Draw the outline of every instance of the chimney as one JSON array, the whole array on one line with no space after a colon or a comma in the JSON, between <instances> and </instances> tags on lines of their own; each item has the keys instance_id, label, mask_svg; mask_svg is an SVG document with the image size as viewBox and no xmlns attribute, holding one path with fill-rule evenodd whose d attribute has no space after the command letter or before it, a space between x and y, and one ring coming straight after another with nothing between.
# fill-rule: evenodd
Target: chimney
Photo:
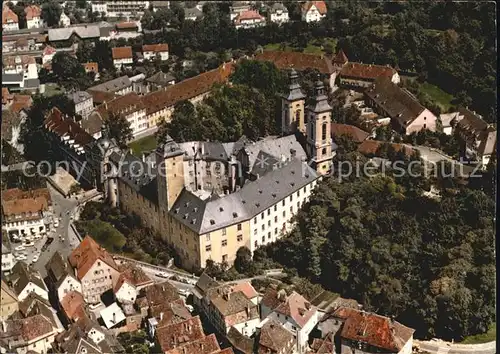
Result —
<instances>
[{"instance_id":1,"label":"chimney","mask_svg":"<svg viewBox=\"0 0 500 354\"><path fill-rule=\"evenodd\" d=\"M4 333L7 332L7 328L6 324L4 320L2 320L2 329Z\"/></svg>"},{"instance_id":2,"label":"chimney","mask_svg":"<svg viewBox=\"0 0 500 354\"><path fill-rule=\"evenodd\" d=\"M294 149L290 149L290 153L292 158L296 156L296 150Z\"/></svg>"},{"instance_id":3,"label":"chimney","mask_svg":"<svg viewBox=\"0 0 500 354\"><path fill-rule=\"evenodd\" d=\"M250 315L250 307L248 304L246 307L246 314L248 318Z\"/></svg>"},{"instance_id":4,"label":"chimney","mask_svg":"<svg viewBox=\"0 0 500 354\"><path fill-rule=\"evenodd\" d=\"M105 99L103 103L105 110L109 109L108 108L107 103Z\"/></svg>"},{"instance_id":5,"label":"chimney","mask_svg":"<svg viewBox=\"0 0 500 354\"><path fill-rule=\"evenodd\" d=\"M308 302L307 303L306 301L305 306L308 311L311 307L311 304Z\"/></svg>"},{"instance_id":6,"label":"chimney","mask_svg":"<svg viewBox=\"0 0 500 354\"><path fill-rule=\"evenodd\" d=\"M112 322L115 323L116 323L116 316L114 312L113 312L112 316L113 314L113 318Z\"/></svg>"},{"instance_id":7,"label":"chimney","mask_svg":"<svg viewBox=\"0 0 500 354\"><path fill-rule=\"evenodd\" d=\"M160 314L160 321L164 320L163 319L164 314L162 311Z\"/></svg>"}]
</instances>

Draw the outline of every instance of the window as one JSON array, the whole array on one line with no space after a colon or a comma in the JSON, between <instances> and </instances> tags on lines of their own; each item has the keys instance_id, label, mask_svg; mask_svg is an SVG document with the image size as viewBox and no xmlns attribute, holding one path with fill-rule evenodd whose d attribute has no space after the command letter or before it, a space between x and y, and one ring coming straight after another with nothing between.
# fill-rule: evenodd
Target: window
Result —
<instances>
[{"instance_id":1,"label":"window","mask_svg":"<svg viewBox=\"0 0 500 354\"><path fill-rule=\"evenodd\" d=\"M322 128L322 141L325 141L327 138L327 123L323 123Z\"/></svg>"},{"instance_id":2,"label":"window","mask_svg":"<svg viewBox=\"0 0 500 354\"><path fill-rule=\"evenodd\" d=\"M241 234L239 235L237 235L237 241L240 242L241 242L243 238Z\"/></svg>"},{"instance_id":3,"label":"window","mask_svg":"<svg viewBox=\"0 0 500 354\"><path fill-rule=\"evenodd\" d=\"M424 123L423 128L426 129L426 124L425 125Z\"/></svg>"},{"instance_id":4,"label":"window","mask_svg":"<svg viewBox=\"0 0 500 354\"><path fill-rule=\"evenodd\" d=\"M274 218L274 219L275 224L278 220L278 218L276 215Z\"/></svg>"},{"instance_id":5,"label":"window","mask_svg":"<svg viewBox=\"0 0 500 354\"><path fill-rule=\"evenodd\" d=\"M270 213L270 209L267 210L267 214L269 217Z\"/></svg>"},{"instance_id":6,"label":"window","mask_svg":"<svg viewBox=\"0 0 500 354\"><path fill-rule=\"evenodd\" d=\"M269 232L268 235L268 239L271 239L271 232Z\"/></svg>"},{"instance_id":7,"label":"window","mask_svg":"<svg viewBox=\"0 0 500 354\"><path fill-rule=\"evenodd\" d=\"M262 236L262 243L265 243L265 236Z\"/></svg>"},{"instance_id":8,"label":"window","mask_svg":"<svg viewBox=\"0 0 500 354\"><path fill-rule=\"evenodd\" d=\"M227 245L227 240L222 240L221 245L223 246L221 247L226 247Z\"/></svg>"},{"instance_id":9,"label":"window","mask_svg":"<svg viewBox=\"0 0 500 354\"><path fill-rule=\"evenodd\" d=\"M293 206L290 206L290 213L293 214Z\"/></svg>"},{"instance_id":10,"label":"window","mask_svg":"<svg viewBox=\"0 0 500 354\"><path fill-rule=\"evenodd\" d=\"M102 264L99 262L97 262L97 266L100 266Z\"/></svg>"},{"instance_id":11,"label":"window","mask_svg":"<svg viewBox=\"0 0 500 354\"><path fill-rule=\"evenodd\" d=\"M293 199L293 195L290 195L290 203Z\"/></svg>"},{"instance_id":12,"label":"window","mask_svg":"<svg viewBox=\"0 0 500 354\"><path fill-rule=\"evenodd\" d=\"M285 206L285 200L282 201L282 206Z\"/></svg>"},{"instance_id":13,"label":"window","mask_svg":"<svg viewBox=\"0 0 500 354\"><path fill-rule=\"evenodd\" d=\"M222 256L222 260L223 262L227 262L227 258L228 258L227 254Z\"/></svg>"},{"instance_id":14,"label":"window","mask_svg":"<svg viewBox=\"0 0 500 354\"><path fill-rule=\"evenodd\" d=\"M257 218L254 218L254 224L257 224Z\"/></svg>"},{"instance_id":15,"label":"window","mask_svg":"<svg viewBox=\"0 0 500 354\"><path fill-rule=\"evenodd\" d=\"M261 213L261 219L264 219L264 213Z\"/></svg>"},{"instance_id":16,"label":"window","mask_svg":"<svg viewBox=\"0 0 500 354\"><path fill-rule=\"evenodd\" d=\"M286 215L286 211L283 211L283 216L285 219Z\"/></svg>"},{"instance_id":17,"label":"window","mask_svg":"<svg viewBox=\"0 0 500 354\"><path fill-rule=\"evenodd\" d=\"M210 233L207 233L206 236L206 241L209 242L210 242Z\"/></svg>"},{"instance_id":18,"label":"window","mask_svg":"<svg viewBox=\"0 0 500 354\"><path fill-rule=\"evenodd\" d=\"M242 227L241 224L238 224L237 226L237 230L240 231L241 231Z\"/></svg>"},{"instance_id":19,"label":"window","mask_svg":"<svg viewBox=\"0 0 500 354\"><path fill-rule=\"evenodd\" d=\"M212 171L208 170L206 172L207 177L211 177L211 172Z\"/></svg>"},{"instance_id":20,"label":"window","mask_svg":"<svg viewBox=\"0 0 500 354\"><path fill-rule=\"evenodd\" d=\"M258 243L256 240L254 243L254 247L258 247Z\"/></svg>"},{"instance_id":21,"label":"window","mask_svg":"<svg viewBox=\"0 0 500 354\"><path fill-rule=\"evenodd\" d=\"M297 197L300 197L300 190L298 190L297 193Z\"/></svg>"},{"instance_id":22,"label":"window","mask_svg":"<svg viewBox=\"0 0 500 354\"><path fill-rule=\"evenodd\" d=\"M257 235L257 229L254 229L254 235Z\"/></svg>"},{"instance_id":23,"label":"window","mask_svg":"<svg viewBox=\"0 0 500 354\"><path fill-rule=\"evenodd\" d=\"M265 230L265 226L264 223L261 227L263 231Z\"/></svg>"},{"instance_id":24,"label":"window","mask_svg":"<svg viewBox=\"0 0 500 354\"><path fill-rule=\"evenodd\" d=\"M324 148L322 150L322 156L326 155L327 154L327 150L328 149Z\"/></svg>"},{"instance_id":25,"label":"window","mask_svg":"<svg viewBox=\"0 0 500 354\"><path fill-rule=\"evenodd\" d=\"M300 209L300 201L298 201L297 204L297 209Z\"/></svg>"},{"instance_id":26,"label":"window","mask_svg":"<svg viewBox=\"0 0 500 354\"><path fill-rule=\"evenodd\" d=\"M222 234L223 236L226 235L226 228L222 229Z\"/></svg>"},{"instance_id":27,"label":"window","mask_svg":"<svg viewBox=\"0 0 500 354\"><path fill-rule=\"evenodd\" d=\"M207 169L210 168L211 164L211 162L209 161L206 162L206 167Z\"/></svg>"},{"instance_id":28,"label":"window","mask_svg":"<svg viewBox=\"0 0 500 354\"><path fill-rule=\"evenodd\" d=\"M278 211L277 210L277 205L274 205L274 212Z\"/></svg>"},{"instance_id":29,"label":"window","mask_svg":"<svg viewBox=\"0 0 500 354\"><path fill-rule=\"evenodd\" d=\"M275 235L279 234L278 233L278 229L276 227L274 231Z\"/></svg>"},{"instance_id":30,"label":"window","mask_svg":"<svg viewBox=\"0 0 500 354\"><path fill-rule=\"evenodd\" d=\"M211 245L207 245L205 249L206 249L206 252L210 252L211 250Z\"/></svg>"}]
</instances>

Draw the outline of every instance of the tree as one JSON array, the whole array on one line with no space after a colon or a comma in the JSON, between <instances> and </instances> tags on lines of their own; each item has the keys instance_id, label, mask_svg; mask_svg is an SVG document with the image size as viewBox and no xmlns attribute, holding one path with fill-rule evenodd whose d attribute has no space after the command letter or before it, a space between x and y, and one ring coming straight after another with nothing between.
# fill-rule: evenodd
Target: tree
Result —
<instances>
[{"instance_id":1,"label":"tree","mask_svg":"<svg viewBox=\"0 0 500 354\"><path fill-rule=\"evenodd\" d=\"M109 137L115 139L118 146L122 149L126 149L129 141L133 139L133 132L131 128L130 129L130 124L124 116L119 114L114 114L108 111L109 117L107 121L107 125L109 130Z\"/></svg>"},{"instance_id":2,"label":"tree","mask_svg":"<svg viewBox=\"0 0 500 354\"><path fill-rule=\"evenodd\" d=\"M243 246L238 249L238 250L236 254L235 263L234 261L234 266L237 271L242 274L253 275L255 271L255 267L252 261L252 256L251 252L247 247Z\"/></svg>"},{"instance_id":3,"label":"tree","mask_svg":"<svg viewBox=\"0 0 500 354\"><path fill-rule=\"evenodd\" d=\"M156 136L162 138L158 141L164 142L166 138L166 134L170 134L173 139L180 142L201 140L201 126L196 116L196 110L194 106L191 102L184 100L175 104L173 113L170 121L163 126L160 126L159 135Z\"/></svg>"},{"instance_id":4,"label":"tree","mask_svg":"<svg viewBox=\"0 0 500 354\"><path fill-rule=\"evenodd\" d=\"M45 23L50 27L52 27L58 25L62 11L60 4L54 1L49 1L51 2L44 3L42 6L42 17Z\"/></svg>"},{"instance_id":5,"label":"tree","mask_svg":"<svg viewBox=\"0 0 500 354\"><path fill-rule=\"evenodd\" d=\"M52 62L52 70L54 74L57 78L60 83L67 88L72 88L77 90L84 89L90 84L88 75L86 75L85 70L78 60L65 52L59 52L54 55Z\"/></svg>"}]
</instances>

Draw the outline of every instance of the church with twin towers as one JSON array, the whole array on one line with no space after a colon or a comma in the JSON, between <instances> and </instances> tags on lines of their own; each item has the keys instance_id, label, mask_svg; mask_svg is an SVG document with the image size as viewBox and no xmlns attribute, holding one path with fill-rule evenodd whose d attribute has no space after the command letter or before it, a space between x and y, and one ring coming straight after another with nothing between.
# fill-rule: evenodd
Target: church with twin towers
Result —
<instances>
[{"instance_id":1,"label":"church with twin towers","mask_svg":"<svg viewBox=\"0 0 500 354\"><path fill-rule=\"evenodd\" d=\"M332 166L333 150L332 148L333 144L331 132L332 114L332 108L329 104L324 85L319 79L314 86L314 96L310 104L306 106L306 96L303 92L299 83L299 78L297 72L292 68L289 75L289 83L288 90L285 94L281 95L282 113L282 135L297 134L305 140L305 149L310 162L310 166L316 170L319 174L323 175L329 172Z\"/></svg>"}]
</instances>

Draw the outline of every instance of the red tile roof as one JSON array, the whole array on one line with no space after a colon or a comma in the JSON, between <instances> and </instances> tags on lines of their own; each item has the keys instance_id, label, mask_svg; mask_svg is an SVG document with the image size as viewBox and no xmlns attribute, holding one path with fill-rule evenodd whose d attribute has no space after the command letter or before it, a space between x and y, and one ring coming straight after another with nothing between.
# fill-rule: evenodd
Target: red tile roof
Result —
<instances>
[{"instance_id":1,"label":"red tile roof","mask_svg":"<svg viewBox=\"0 0 500 354\"><path fill-rule=\"evenodd\" d=\"M373 313L368 313L352 309L342 308L336 311L337 317L346 319L341 330L341 337L349 340L362 342L381 349L392 352L399 352L412 336L414 332L414 330L390 319Z\"/></svg>"},{"instance_id":2,"label":"red tile roof","mask_svg":"<svg viewBox=\"0 0 500 354\"><path fill-rule=\"evenodd\" d=\"M168 44L151 44L149 45L143 45L142 47L142 51L145 52L153 52L157 53L162 52L168 52L169 50Z\"/></svg>"},{"instance_id":3,"label":"red tile roof","mask_svg":"<svg viewBox=\"0 0 500 354\"><path fill-rule=\"evenodd\" d=\"M85 311L84 307L85 305L85 301L82 295L78 292L74 291L69 291L60 302L66 316L71 320L76 321L80 318L83 318Z\"/></svg>"},{"instance_id":4,"label":"red tile roof","mask_svg":"<svg viewBox=\"0 0 500 354\"><path fill-rule=\"evenodd\" d=\"M184 321L163 327L157 327L156 336L163 352L171 350L177 347L190 342L195 341L204 337L204 333L199 316L197 316Z\"/></svg>"},{"instance_id":5,"label":"red tile roof","mask_svg":"<svg viewBox=\"0 0 500 354\"><path fill-rule=\"evenodd\" d=\"M149 284L153 284L153 282L145 273L142 269L130 263L126 263L119 266L119 270L121 273L119 278L115 286L114 290L115 294L120 288L124 282L128 282L130 284L135 287L140 287L145 286Z\"/></svg>"},{"instance_id":6,"label":"red tile roof","mask_svg":"<svg viewBox=\"0 0 500 354\"><path fill-rule=\"evenodd\" d=\"M143 290L148 301L149 306L152 306L167 303L173 302L180 299L179 295L176 288L167 281L165 282L147 287Z\"/></svg>"},{"instance_id":7,"label":"red tile roof","mask_svg":"<svg viewBox=\"0 0 500 354\"><path fill-rule=\"evenodd\" d=\"M20 215L23 213L36 213L36 218L40 218L39 213L48 210L49 205L51 205L51 199L49 191L45 188L29 191L23 191L17 188L7 190L2 193L2 203L3 213L5 216Z\"/></svg>"},{"instance_id":8,"label":"red tile roof","mask_svg":"<svg viewBox=\"0 0 500 354\"><path fill-rule=\"evenodd\" d=\"M343 77L359 79L370 80L374 80L379 77L385 77L392 78L393 75L397 73L395 69L387 66L368 64L349 62L342 67L340 74Z\"/></svg>"},{"instance_id":9,"label":"red tile roof","mask_svg":"<svg viewBox=\"0 0 500 354\"><path fill-rule=\"evenodd\" d=\"M117 97L116 93L111 92L99 91L90 90L90 89L86 91L92 96L94 104L99 104L110 101Z\"/></svg>"},{"instance_id":10,"label":"red tile roof","mask_svg":"<svg viewBox=\"0 0 500 354\"><path fill-rule=\"evenodd\" d=\"M267 307L272 310L279 306L282 302L286 301L287 294L286 294L285 290L282 290L278 291L274 288L272 287L268 287L262 298L261 303L263 305Z\"/></svg>"},{"instance_id":11,"label":"red tile roof","mask_svg":"<svg viewBox=\"0 0 500 354\"><path fill-rule=\"evenodd\" d=\"M6 5L4 5L2 9L2 24L13 23L18 23L18 16Z\"/></svg>"},{"instance_id":12,"label":"red tile roof","mask_svg":"<svg viewBox=\"0 0 500 354\"><path fill-rule=\"evenodd\" d=\"M232 63L226 63L216 69L209 71L167 87L163 90L156 91L146 95L142 98L147 110L148 115L159 111L165 108L174 106L177 102L190 99L210 91L213 85L217 83L219 84L227 82L234 68Z\"/></svg>"},{"instance_id":13,"label":"red tile roof","mask_svg":"<svg viewBox=\"0 0 500 354\"><path fill-rule=\"evenodd\" d=\"M56 49L49 45L48 45L44 48L43 53L44 56L48 55L51 55L55 53L56 53Z\"/></svg>"},{"instance_id":14,"label":"red tile roof","mask_svg":"<svg viewBox=\"0 0 500 354\"><path fill-rule=\"evenodd\" d=\"M217 339L213 333L209 335L204 337L186 344L177 347L168 351L164 354L209 354L220 350Z\"/></svg>"},{"instance_id":15,"label":"red tile roof","mask_svg":"<svg viewBox=\"0 0 500 354\"><path fill-rule=\"evenodd\" d=\"M18 65L26 66L29 64L36 64L36 62L35 57L28 55L18 55L14 56L3 57L3 63L6 68L15 67ZM16 62L18 57L20 60L19 64Z\"/></svg>"},{"instance_id":16,"label":"red tile roof","mask_svg":"<svg viewBox=\"0 0 500 354\"><path fill-rule=\"evenodd\" d=\"M12 112L17 113L21 112L21 110L27 110L32 106L33 102L32 98L30 95L26 95L14 94L13 98L13 102L11 106L9 108Z\"/></svg>"},{"instance_id":17,"label":"red tile roof","mask_svg":"<svg viewBox=\"0 0 500 354\"><path fill-rule=\"evenodd\" d=\"M358 147L357 151L364 155L371 156L376 156L381 146L385 144L389 144L397 153L401 151L405 153L405 155L410 156L416 151L409 146L401 144L391 143L383 141L369 140L364 140Z\"/></svg>"},{"instance_id":18,"label":"red tile roof","mask_svg":"<svg viewBox=\"0 0 500 354\"><path fill-rule=\"evenodd\" d=\"M331 62L331 59L317 55L297 52L277 51L264 51L255 56L256 60L273 62L277 67L279 69L288 69L293 68L300 71L308 69L315 69L324 74L330 74L334 72L333 66Z\"/></svg>"},{"instance_id":19,"label":"red tile roof","mask_svg":"<svg viewBox=\"0 0 500 354\"><path fill-rule=\"evenodd\" d=\"M48 336L54 332L54 329L51 322L43 315L39 314L34 316L28 317L24 319L15 320L11 322L13 331L18 335L19 335L26 341L30 341L38 338L42 338ZM7 329L10 330L9 326L8 324Z\"/></svg>"},{"instance_id":20,"label":"red tile roof","mask_svg":"<svg viewBox=\"0 0 500 354\"><path fill-rule=\"evenodd\" d=\"M299 294L294 291L290 296L288 296L285 302L279 304L277 308L273 311L292 317L299 327L303 328L314 314L316 312L316 308L311 305L303 296Z\"/></svg>"},{"instance_id":21,"label":"red tile roof","mask_svg":"<svg viewBox=\"0 0 500 354\"><path fill-rule=\"evenodd\" d=\"M235 23L241 23L242 21L249 20L256 20L256 19L260 20L264 20L264 17L254 10L249 10L247 11L241 12L234 20Z\"/></svg>"},{"instance_id":22,"label":"red tile roof","mask_svg":"<svg viewBox=\"0 0 500 354\"><path fill-rule=\"evenodd\" d=\"M109 114L120 115L126 116L138 111L142 110L146 108L141 97L134 92L130 92L125 95L117 96L113 99L104 103L97 107L97 111L101 116L103 120L109 119Z\"/></svg>"},{"instance_id":23,"label":"red tile roof","mask_svg":"<svg viewBox=\"0 0 500 354\"><path fill-rule=\"evenodd\" d=\"M342 135L346 135L351 137L354 142L360 143L367 139L370 134L366 132L355 126L345 124L331 123L331 130L332 138L338 137Z\"/></svg>"},{"instance_id":24,"label":"red tile roof","mask_svg":"<svg viewBox=\"0 0 500 354\"><path fill-rule=\"evenodd\" d=\"M303 4L302 11L305 13L307 13L311 8L314 5L320 13L322 15L326 14L327 13L327 9L326 5L324 1L307 1L307 2Z\"/></svg>"},{"instance_id":25,"label":"red tile roof","mask_svg":"<svg viewBox=\"0 0 500 354\"><path fill-rule=\"evenodd\" d=\"M90 236L86 236L80 244L72 252L69 257L70 264L76 269L76 274L79 280L83 278L95 263L99 260L118 271L118 267L111 255L102 247L97 244Z\"/></svg>"},{"instance_id":26,"label":"red tile roof","mask_svg":"<svg viewBox=\"0 0 500 354\"><path fill-rule=\"evenodd\" d=\"M138 28L138 24L135 22L123 22L116 24L116 28L119 29L129 29Z\"/></svg>"},{"instance_id":27,"label":"red tile roof","mask_svg":"<svg viewBox=\"0 0 500 354\"><path fill-rule=\"evenodd\" d=\"M98 71L98 63L94 62L88 62L90 63L86 63L82 64L86 72L93 72L97 73Z\"/></svg>"},{"instance_id":28,"label":"red tile roof","mask_svg":"<svg viewBox=\"0 0 500 354\"><path fill-rule=\"evenodd\" d=\"M129 46L125 47L120 47L112 48L112 56L113 60L124 59L132 58L133 56L132 52L132 48Z\"/></svg>"},{"instance_id":29,"label":"red tile roof","mask_svg":"<svg viewBox=\"0 0 500 354\"><path fill-rule=\"evenodd\" d=\"M257 292L251 284L250 282L242 282L244 283L239 283L236 285L232 287L231 291L234 292L241 291L248 299L252 299L258 296Z\"/></svg>"},{"instance_id":30,"label":"red tile roof","mask_svg":"<svg viewBox=\"0 0 500 354\"><path fill-rule=\"evenodd\" d=\"M42 12L40 7L35 5L26 6L24 10L26 14L26 20L31 20L36 17L40 18Z\"/></svg>"},{"instance_id":31,"label":"red tile roof","mask_svg":"<svg viewBox=\"0 0 500 354\"><path fill-rule=\"evenodd\" d=\"M276 353L289 352L284 349L290 349L291 344L294 342L294 338L291 332L286 329L279 323L273 320L268 320L262 327L259 334L258 338L259 342L259 353Z\"/></svg>"},{"instance_id":32,"label":"red tile roof","mask_svg":"<svg viewBox=\"0 0 500 354\"><path fill-rule=\"evenodd\" d=\"M47 129L61 137L68 135L78 144L81 146L85 146L94 140L92 136L90 135L74 121L70 119L64 119L63 113L56 107L54 107L45 118L44 124Z\"/></svg>"},{"instance_id":33,"label":"red tile roof","mask_svg":"<svg viewBox=\"0 0 500 354\"><path fill-rule=\"evenodd\" d=\"M2 104L6 104L10 101L13 100L14 95L10 93L7 87L2 87Z\"/></svg>"}]
</instances>

